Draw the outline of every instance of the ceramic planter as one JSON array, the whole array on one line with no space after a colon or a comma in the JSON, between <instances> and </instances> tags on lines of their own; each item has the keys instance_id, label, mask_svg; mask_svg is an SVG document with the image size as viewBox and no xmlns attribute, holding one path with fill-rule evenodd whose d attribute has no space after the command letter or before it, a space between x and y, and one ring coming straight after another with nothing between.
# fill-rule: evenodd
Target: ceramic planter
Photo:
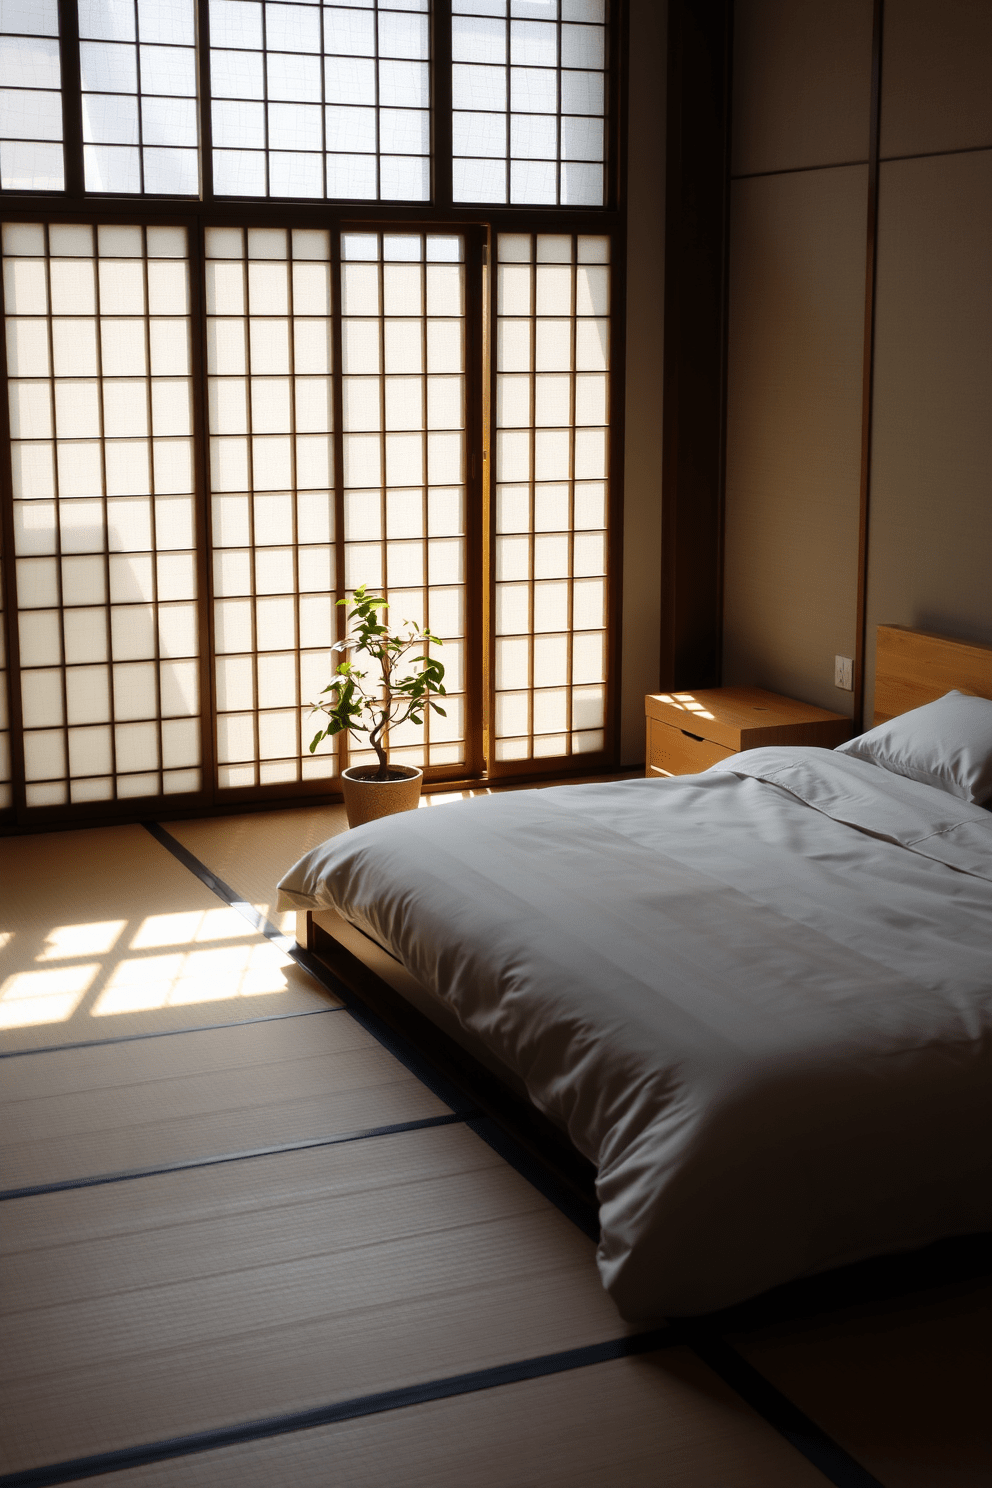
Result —
<instances>
[{"instance_id":1,"label":"ceramic planter","mask_svg":"<svg viewBox=\"0 0 992 1488\"><path fill-rule=\"evenodd\" d=\"M348 768L342 774L343 790L349 828L384 816L417 808L420 797L424 772L414 767L390 765L389 773L402 778L380 781L373 779L379 768L373 764Z\"/></svg>"}]
</instances>

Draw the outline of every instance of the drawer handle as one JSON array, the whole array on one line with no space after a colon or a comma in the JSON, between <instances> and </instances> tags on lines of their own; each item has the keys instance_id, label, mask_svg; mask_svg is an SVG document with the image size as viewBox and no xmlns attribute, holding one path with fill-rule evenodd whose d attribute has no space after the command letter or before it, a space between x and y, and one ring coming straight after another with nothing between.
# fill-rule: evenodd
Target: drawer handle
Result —
<instances>
[{"instance_id":1,"label":"drawer handle","mask_svg":"<svg viewBox=\"0 0 992 1488\"><path fill-rule=\"evenodd\" d=\"M699 736L689 732L689 731L683 729L679 731L685 736L697 742L704 742L703 736Z\"/></svg>"}]
</instances>

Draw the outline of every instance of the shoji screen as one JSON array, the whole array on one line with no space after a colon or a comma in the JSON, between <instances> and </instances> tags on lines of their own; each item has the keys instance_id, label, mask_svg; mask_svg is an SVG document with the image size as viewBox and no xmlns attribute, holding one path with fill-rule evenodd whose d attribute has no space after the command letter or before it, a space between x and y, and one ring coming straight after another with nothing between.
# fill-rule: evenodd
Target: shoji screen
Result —
<instances>
[{"instance_id":1,"label":"shoji screen","mask_svg":"<svg viewBox=\"0 0 992 1488\"><path fill-rule=\"evenodd\" d=\"M138 0L138 4L107 4L105 0L79 0L79 62L83 110L83 158L86 174L86 190L194 197L199 188L198 133L196 126L196 0Z\"/></svg>"},{"instance_id":2,"label":"shoji screen","mask_svg":"<svg viewBox=\"0 0 992 1488\"><path fill-rule=\"evenodd\" d=\"M312 758L307 745L317 729L307 707L329 681L333 662L329 647L335 635L332 349L330 234L324 230L211 228L206 231L207 342L219 783L221 790L320 779L336 774L336 752L327 740Z\"/></svg>"},{"instance_id":3,"label":"shoji screen","mask_svg":"<svg viewBox=\"0 0 992 1488\"><path fill-rule=\"evenodd\" d=\"M189 296L186 232L178 227L7 224L3 231L17 592L27 805L40 806L190 792L200 789L197 596L192 479Z\"/></svg>"},{"instance_id":4,"label":"shoji screen","mask_svg":"<svg viewBox=\"0 0 992 1488\"><path fill-rule=\"evenodd\" d=\"M511 0L452 0L453 199L457 202L603 206L605 185L606 35L605 0Z\"/></svg>"},{"instance_id":5,"label":"shoji screen","mask_svg":"<svg viewBox=\"0 0 992 1488\"><path fill-rule=\"evenodd\" d=\"M64 190L63 129L58 5L56 0L5 0L0 9L0 187L4 190L59 191Z\"/></svg>"},{"instance_id":6,"label":"shoji screen","mask_svg":"<svg viewBox=\"0 0 992 1488\"><path fill-rule=\"evenodd\" d=\"M597 236L499 234L497 288L495 763L596 752L604 748L606 653L607 480L609 403L609 239Z\"/></svg>"},{"instance_id":7,"label":"shoji screen","mask_svg":"<svg viewBox=\"0 0 992 1488\"><path fill-rule=\"evenodd\" d=\"M85 182L87 190L110 193L196 195L199 187L195 29L195 0L78 0Z\"/></svg>"},{"instance_id":8,"label":"shoji screen","mask_svg":"<svg viewBox=\"0 0 992 1488\"><path fill-rule=\"evenodd\" d=\"M362 583L385 590L392 624L407 618L429 628L443 640L447 717L431 714L419 728L409 723L392 732L390 753L399 763L451 766L465 761L464 671L466 620L465 355L466 350L464 241L460 236L405 233L345 233L341 250L345 580L348 590ZM352 751L352 763L375 759L374 754Z\"/></svg>"},{"instance_id":9,"label":"shoji screen","mask_svg":"<svg viewBox=\"0 0 992 1488\"><path fill-rule=\"evenodd\" d=\"M429 53L428 0L354 0L348 5L319 5L308 0L262 4L252 0L213 0L210 7L212 119L214 184L217 195L426 201L430 198Z\"/></svg>"}]
</instances>

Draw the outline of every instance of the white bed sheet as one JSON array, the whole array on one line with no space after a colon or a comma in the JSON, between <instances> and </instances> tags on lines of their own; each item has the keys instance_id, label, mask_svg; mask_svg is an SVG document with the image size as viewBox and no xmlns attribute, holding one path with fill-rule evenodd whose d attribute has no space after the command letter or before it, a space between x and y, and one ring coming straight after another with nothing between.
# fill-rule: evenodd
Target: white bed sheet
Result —
<instances>
[{"instance_id":1,"label":"white bed sheet","mask_svg":"<svg viewBox=\"0 0 992 1488\"><path fill-rule=\"evenodd\" d=\"M750 750L696 776L511 793L391 817L336 838L302 858L280 884L280 907L333 907L388 948L524 1081L531 1097L597 1166L602 1236L597 1258L605 1286L631 1321L716 1310L787 1280L869 1256L991 1226L992 816L980 808L862 761L813 748Z\"/></svg>"}]
</instances>

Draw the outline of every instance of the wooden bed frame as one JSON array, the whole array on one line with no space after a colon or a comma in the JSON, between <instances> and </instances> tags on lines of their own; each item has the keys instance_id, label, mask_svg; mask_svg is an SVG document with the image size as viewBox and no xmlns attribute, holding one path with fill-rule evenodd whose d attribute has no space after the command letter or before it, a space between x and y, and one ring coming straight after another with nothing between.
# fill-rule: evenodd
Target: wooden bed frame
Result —
<instances>
[{"instance_id":1,"label":"wooden bed frame","mask_svg":"<svg viewBox=\"0 0 992 1488\"><path fill-rule=\"evenodd\" d=\"M585 1202L595 1207L595 1169L573 1147L565 1134L531 1104L521 1082L471 1035L466 1034L448 1008L424 989L403 965L334 911L298 911L295 931L298 943L327 965L356 996L423 1055L485 1114L494 1118L506 1131ZM878 724L957 688L992 700L992 647L951 639L894 625L878 627L874 724Z\"/></svg>"},{"instance_id":2,"label":"wooden bed frame","mask_svg":"<svg viewBox=\"0 0 992 1488\"><path fill-rule=\"evenodd\" d=\"M876 674L873 724L877 725L909 710L933 701L954 688L992 700L992 646L960 641L895 625L881 625L876 630Z\"/></svg>"}]
</instances>

